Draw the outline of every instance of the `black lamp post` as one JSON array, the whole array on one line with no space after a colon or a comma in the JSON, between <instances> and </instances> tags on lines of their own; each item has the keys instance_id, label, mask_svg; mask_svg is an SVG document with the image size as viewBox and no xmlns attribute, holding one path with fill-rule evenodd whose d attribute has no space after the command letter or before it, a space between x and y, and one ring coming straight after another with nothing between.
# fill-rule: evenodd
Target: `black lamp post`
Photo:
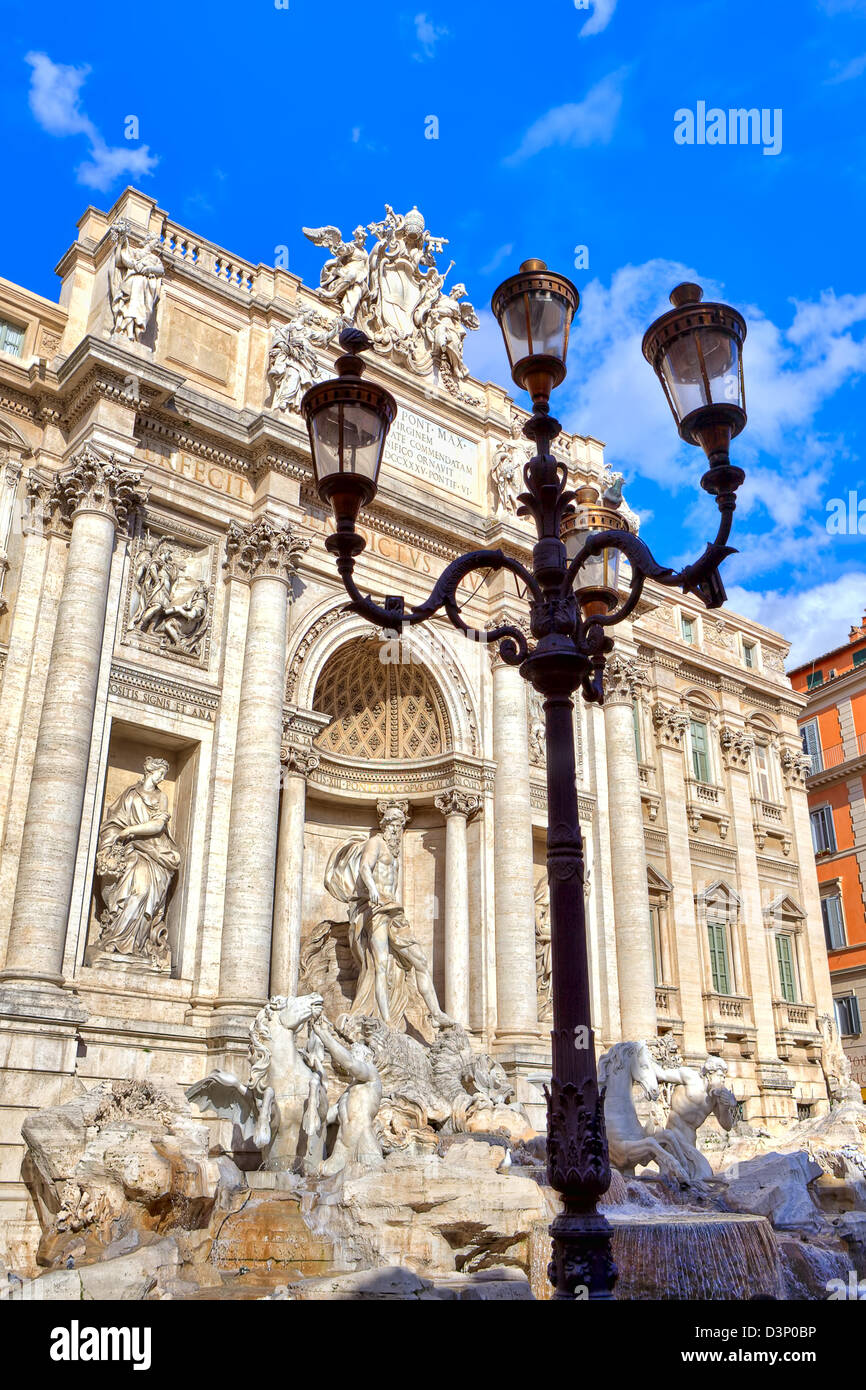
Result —
<instances>
[{"instance_id":1,"label":"black lamp post","mask_svg":"<svg viewBox=\"0 0 866 1390\"><path fill-rule=\"evenodd\" d=\"M733 550L726 544L743 471L729 462L729 442L745 425L741 350L747 328L740 314L723 304L703 303L699 286L683 284L671 293L672 309L650 326L642 348L660 379L684 441L703 446L710 464L701 485L716 498L721 514L718 534L695 563L678 572L658 565L644 542L629 532L615 509L592 488L568 491L568 468L549 452L561 426L549 413L549 394L565 377L569 329L580 298L571 282L532 259L496 290L491 306L502 330L514 380L532 396L533 413L523 429L538 451L525 466L520 515L531 515L538 530L531 571L498 549L473 551L451 562L424 603L407 610L403 597L387 596L381 606L359 591L353 577L355 559L366 543L354 528L358 512L375 494L385 439L397 409L389 393L362 380L359 352L371 344L361 332L348 326L341 335L337 379L311 387L303 401L319 495L333 506L338 529L326 540L351 601L346 607L387 630L416 625L442 609L456 628L477 641L494 644L544 698L547 748L548 829L547 854L552 940L552 1076L548 1096L547 1176L564 1203L552 1224L553 1258L548 1271L557 1299L573 1299L581 1286L591 1298L610 1299L617 1275L610 1248L610 1227L595 1205L611 1181L592 1030L583 882L584 864L577 803L572 697L579 688L588 702L603 703L603 664L614 643L606 630L633 612L647 578L699 595L709 609L726 601L718 566ZM475 569L507 569L517 574L530 593L532 648L519 628L505 625L483 632L470 629L461 616L456 592L463 578ZM616 565L621 552L632 565L628 596L619 601Z\"/></svg>"}]
</instances>

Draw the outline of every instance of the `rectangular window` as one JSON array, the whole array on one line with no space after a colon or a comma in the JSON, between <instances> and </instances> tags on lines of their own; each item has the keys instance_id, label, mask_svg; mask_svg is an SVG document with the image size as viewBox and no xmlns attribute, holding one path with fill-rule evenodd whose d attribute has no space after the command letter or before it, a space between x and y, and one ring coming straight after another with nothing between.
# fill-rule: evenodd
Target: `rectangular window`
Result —
<instances>
[{"instance_id":1,"label":"rectangular window","mask_svg":"<svg viewBox=\"0 0 866 1390\"><path fill-rule=\"evenodd\" d=\"M812 689L823 684L823 672L819 670L811 673L807 676L807 689Z\"/></svg>"},{"instance_id":2,"label":"rectangular window","mask_svg":"<svg viewBox=\"0 0 866 1390\"><path fill-rule=\"evenodd\" d=\"M726 923L718 921L708 921L707 925L710 965L713 989L717 994L728 995L732 993L729 963Z\"/></svg>"},{"instance_id":3,"label":"rectangular window","mask_svg":"<svg viewBox=\"0 0 866 1390\"><path fill-rule=\"evenodd\" d=\"M694 645L695 641L695 621L681 614L681 628L683 641L690 645Z\"/></svg>"},{"instance_id":4,"label":"rectangular window","mask_svg":"<svg viewBox=\"0 0 866 1390\"><path fill-rule=\"evenodd\" d=\"M755 773L758 795L765 801L771 801L770 770L767 745L761 744L755 744Z\"/></svg>"},{"instance_id":5,"label":"rectangular window","mask_svg":"<svg viewBox=\"0 0 866 1390\"><path fill-rule=\"evenodd\" d=\"M755 648L754 644L744 641L743 646L743 657L744 663L747 668L754 669L756 664L755 657Z\"/></svg>"},{"instance_id":6,"label":"rectangular window","mask_svg":"<svg viewBox=\"0 0 866 1390\"><path fill-rule=\"evenodd\" d=\"M804 750L811 758L813 773L823 770L823 761L818 722L817 720L811 720L801 726L801 737Z\"/></svg>"},{"instance_id":7,"label":"rectangular window","mask_svg":"<svg viewBox=\"0 0 866 1390\"><path fill-rule=\"evenodd\" d=\"M707 725L701 721L691 720L690 725L692 759L694 776L697 781L707 783L711 782L710 769L708 731Z\"/></svg>"},{"instance_id":8,"label":"rectangular window","mask_svg":"<svg viewBox=\"0 0 866 1390\"><path fill-rule=\"evenodd\" d=\"M841 949L847 944L841 899L840 894L836 893L821 897L821 909L826 943L828 950Z\"/></svg>"},{"instance_id":9,"label":"rectangular window","mask_svg":"<svg viewBox=\"0 0 866 1390\"><path fill-rule=\"evenodd\" d=\"M0 350L18 358L22 355L25 330L7 321L0 319Z\"/></svg>"},{"instance_id":10,"label":"rectangular window","mask_svg":"<svg viewBox=\"0 0 866 1390\"><path fill-rule=\"evenodd\" d=\"M823 806L810 812L810 818L812 830L813 846L815 853L830 852L835 852L836 848L835 831L831 806Z\"/></svg>"},{"instance_id":11,"label":"rectangular window","mask_svg":"<svg viewBox=\"0 0 866 1390\"><path fill-rule=\"evenodd\" d=\"M636 757L639 764L642 760L642 753L640 724L638 706L636 702L633 705L633 720Z\"/></svg>"},{"instance_id":12,"label":"rectangular window","mask_svg":"<svg viewBox=\"0 0 866 1390\"><path fill-rule=\"evenodd\" d=\"M856 1036L861 1034L861 1022L859 1002L854 995L834 998L837 1025L842 1036Z\"/></svg>"},{"instance_id":13,"label":"rectangular window","mask_svg":"<svg viewBox=\"0 0 866 1390\"><path fill-rule=\"evenodd\" d=\"M779 933L776 937L776 943L780 985L782 998L787 1002L797 1003L797 992L793 953L792 939L790 935Z\"/></svg>"},{"instance_id":14,"label":"rectangular window","mask_svg":"<svg viewBox=\"0 0 866 1390\"><path fill-rule=\"evenodd\" d=\"M866 662L866 648L854 653L853 658L854 667Z\"/></svg>"}]
</instances>

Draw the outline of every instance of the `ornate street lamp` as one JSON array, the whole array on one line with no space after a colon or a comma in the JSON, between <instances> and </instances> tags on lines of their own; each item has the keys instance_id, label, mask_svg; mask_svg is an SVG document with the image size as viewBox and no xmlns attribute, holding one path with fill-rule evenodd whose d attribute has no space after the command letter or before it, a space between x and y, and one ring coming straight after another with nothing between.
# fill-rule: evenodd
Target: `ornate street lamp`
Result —
<instances>
[{"instance_id":1,"label":"ornate street lamp","mask_svg":"<svg viewBox=\"0 0 866 1390\"><path fill-rule=\"evenodd\" d=\"M549 452L561 426L549 413L550 391L565 378L569 328L579 300L573 285L538 261L529 261L493 295L492 307L503 333L515 382L532 395L533 413L523 428L537 450L525 466L520 515L532 515L538 535L531 571L499 549L475 550L450 563L425 601L407 611L403 597L387 597L382 606L360 592L353 578L354 563L366 542L353 528L360 506L373 498L385 439L396 409L389 394L359 381L358 351L368 344L355 329L345 329L339 343L351 356L338 360L339 379L311 387L303 401L320 496L332 504L338 528L327 540L350 598L348 608L387 630L415 625L443 610L456 628L477 641L498 645L502 660L517 667L544 699L547 751L548 829L547 855L552 941L552 1074L548 1097L547 1177L564 1205L552 1224L553 1258L548 1271L557 1299L572 1299L581 1285L592 1298L610 1299L617 1275L611 1253L609 1225L596 1204L610 1183L610 1169L592 1029L585 914L583 845L578 819L572 697L579 688L588 702L602 704L604 663L614 644L607 630L633 612L647 578L699 595L708 608L720 607L726 596L717 568L733 550L726 544L743 471L729 462L729 442L745 425L741 350L747 327L740 315L724 304L702 304L699 286L680 285L671 296L674 307L649 328L642 348L660 378L683 439L702 445L710 463L701 485L716 498L721 515L718 534L696 562L677 572L659 565L643 541L628 530L611 496L600 497L596 489L568 490L568 467ZM477 569L511 569L530 592L532 647L519 627L504 625L485 631L470 629L461 616L456 590L466 575ZM627 595L619 595L617 560L623 553L632 566ZM354 420L358 442L348 445L345 422ZM354 415L360 401L366 411L362 422Z\"/></svg>"}]
</instances>

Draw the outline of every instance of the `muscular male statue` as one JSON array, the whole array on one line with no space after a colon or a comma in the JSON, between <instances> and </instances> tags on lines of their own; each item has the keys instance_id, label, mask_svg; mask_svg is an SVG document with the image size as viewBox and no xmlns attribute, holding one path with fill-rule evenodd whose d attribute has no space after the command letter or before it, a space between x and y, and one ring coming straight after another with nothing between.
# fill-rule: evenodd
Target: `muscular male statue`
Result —
<instances>
[{"instance_id":1,"label":"muscular male statue","mask_svg":"<svg viewBox=\"0 0 866 1390\"><path fill-rule=\"evenodd\" d=\"M361 970L351 1012L378 1015L384 1022L400 1028L405 1004L405 982L395 976L394 965L406 976L414 975L417 989L437 1027L450 1026L454 1021L440 1008L425 952L416 939L402 905L397 898L400 848L405 815L397 805L383 810L380 830L372 832L365 842L350 841L332 854L325 873L325 887L339 900L349 904L350 941Z\"/></svg>"}]
</instances>

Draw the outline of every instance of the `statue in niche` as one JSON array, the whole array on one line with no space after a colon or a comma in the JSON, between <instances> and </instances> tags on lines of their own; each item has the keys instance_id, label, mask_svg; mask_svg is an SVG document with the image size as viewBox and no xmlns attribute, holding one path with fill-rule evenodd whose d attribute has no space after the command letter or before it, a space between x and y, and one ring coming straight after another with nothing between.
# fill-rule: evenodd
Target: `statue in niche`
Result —
<instances>
[{"instance_id":1,"label":"statue in niche","mask_svg":"<svg viewBox=\"0 0 866 1390\"><path fill-rule=\"evenodd\" d=\"M161 243L158 235L146 235L140 247L135 247L130 239L131 225L123 219L111 227L116 243L110 289L110 302L113 321L113 333L132 342L140 342L151 320L159 295L165 268L157 249Z\"/></svg>"},{"instance_id":2,"label":"statue in niche","mask_svg":"<svg viewBox=\"0 0 866 1390\"><path fill-rule=\"evenodd\" d=\"M535 919L537 1010L539 1023L552 1021L553 1016L552 997L551 928L548 878L544 875L539 878L535 891Z\"/></svg>"},{"instance_id":3,"label":"statue in niche","mask_svg":"<svg viewBox=\"0 0 866 1390\"><path fill-rule=\"evenodd\" d=\"M313 309L294 308L288 323L276 328L269 352L268 375L273 384L272 409L300 413L301 400L307 389L323 377L314 346L324 346L333 340L339 324L339 319L327 320Z\"/></svg>"},{"instance_id":4,"label":"statue in niche","mask_svg":"<svg viewBox=\"0 0 866 1390\"><path fill-rule=\"evenodd\" d=\"M447 1027L453 1023L438 1002L426 954L416 939L401 903L397 899L401 842L408 813L399 803L385 803L380 809L380 827L363 840L353 839L333 851L326 868L324 885L330 894L348 907L350 945L360 971L350 1013L376 1016L396 1027L405 1027L412 981L436 1028Z\"/></svg>"},{"instance_id":5,"label":"statue in niche","mask_svg":"<svg viewBox=\"0 0 866 1390\"><path fill-rule=\"evenodd\" d=\"M496 446L491 465L490 480L496 496L496 512L500 515L516 515L519 504L519 495L524 489L523 468L529 457L531 450L522 432L522 420L516 412L511 413L510 438L502 441Z\"/></svg>"},{"instance_id":6,"label":"statue in niche","mask_svg":"<svg viewBox=\"0 0 866 1390\"><path fill-rule=\"evenodd\" d=\"M186 567L179 564L170 541L164 538L155 544L149 534L136 556L133 574L133 585L137 606L129 628L158 637L162 649L198 657L210 622L209 586L206 582L188 573Z\"/></svg>"},{"instance_id":7,"label":"statue in niche","mask_svg":"<svg viewBox=\"0 0 866 1390\"><path fill-rule=\"evenodd\" d=\"M171 959L165 916L168 892L181 864L181 851L167 830L170 819L167 795L159 789L168 772L168 763L160 757L145 758L142 776L109 806L99 832L96 860L96 874L105 907L99 918L100 931L92 953L94 957L114 954L147 962L159 970L170 971Z\"/></svg>"}]
</instances>

